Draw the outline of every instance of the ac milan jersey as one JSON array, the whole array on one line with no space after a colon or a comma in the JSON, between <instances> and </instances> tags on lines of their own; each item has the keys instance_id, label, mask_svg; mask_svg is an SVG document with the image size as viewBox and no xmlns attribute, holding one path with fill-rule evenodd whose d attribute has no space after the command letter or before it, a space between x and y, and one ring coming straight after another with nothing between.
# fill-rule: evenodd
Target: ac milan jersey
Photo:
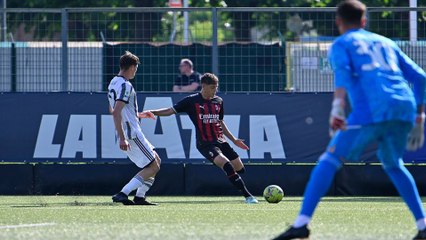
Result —
<instances>
[{"instance_id":1,"label":"ac milan jersey","mask_svg":"<svg viewBox=\"0 0 426 240\"><path fill-rule=\"evenodd\" d=\"M197 93L186 97L176 104L175 104L173 108L176 113L180 113L184 112L187 113L194 125L196 130L197 146L198 148L206 144L222 143L226 141L224 137L222 128L220 122L224 116L223 101L221 97L216 96L210 100L207 100L202 97L201 93Z\"/></svg>"}]
</instances>

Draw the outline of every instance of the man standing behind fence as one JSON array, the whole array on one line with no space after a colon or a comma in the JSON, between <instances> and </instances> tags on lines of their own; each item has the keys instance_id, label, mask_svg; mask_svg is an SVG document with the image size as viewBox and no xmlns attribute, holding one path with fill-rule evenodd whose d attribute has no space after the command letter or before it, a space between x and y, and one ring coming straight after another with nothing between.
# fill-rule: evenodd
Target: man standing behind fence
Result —
<instances>
[{"instance_id":1,"label":"man standing behind fence","mask_svg":"<svg viewBox=\"0 0 426 240\"><path fill-rule=\"evenodd\" d=\"M358 0L349 0L339 4L337 8L336 25L342 35L334 41L329 52L329 57L335 76L335 90L330 119L332 138L325 153L320 156L318 164L314 169L305 191L301 210L293 225L285 232L274 239L278 240L308 238L310 233L307 227L310 222L315 209L321 198L328 190L336 173L345 161L354 162L358 160L366 145L374 141L378 142L378 157L385 171L409 208L416 223L418 232L414 239L426 239L426 221L423 206L415 183L412 176L405 167L402 158L405 148L414 151L422 147L424 140L424 129L425 115L424 111L425 97L426 75L424 71L399 49L395 42L382 36L364 30L366 22L366 6ZM352 111L347 120L345 115L346 93L348 94ZM409 88L408 81L413 85L413 91ZM347 238L344 236L334 236L338 238Z\"/></svg>"},{"instance_id":2,"label":"man standing behind fence","mask_svg":"<svg viewBox=\"0 0 426 240\"><path fill-rule=\"evenodd\" d=\"M155 116L150 112L138 112L138 108L136 92L129 80L134 79L139 63L139 58L131 53L127 51L120 58L120 71L118 75L112 79L108 87L108 96L110 107L110 111L113 116L114 123L119 139L119 145L121 150L126 152L128 157L141 169L123 188L121 191L112 197L113 202L120 202L126 205L156 205L145 200L145 194L153 184L155 176L159 170L161 160L151 144L145 137L141 129L139 118L150 118L155 119ZM128 195L135 190L137 190L133 201L128 199Z\"/></svg>"},{"instance_id":3,"label":"man standing behind fence","mask_svg":"<svg viewBox=\"0 0 426 240\"><path fill-rule=\"evenodd\" d=\"M179 66L180 75L178 75L175 81L173 88L173 92L193 92L199 90L200 86L200 73L197 72L193 70L193 64L191 60L189 59L182 59Z\"/></svg>"}]
</instances>

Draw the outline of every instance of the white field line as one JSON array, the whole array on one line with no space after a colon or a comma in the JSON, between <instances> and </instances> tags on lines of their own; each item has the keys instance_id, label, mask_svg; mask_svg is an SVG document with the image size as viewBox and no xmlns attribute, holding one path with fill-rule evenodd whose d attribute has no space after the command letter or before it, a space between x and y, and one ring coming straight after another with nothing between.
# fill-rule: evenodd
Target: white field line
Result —
<instances>
[{"instance_id":1,"label":"white field line","mask_svg":"<svg viewBox=\"0 0 426 240\"><path fill-rule=\"evenodd\" d=\"M18 228L35 227L39 227L52 226L57 224L55 223L37 223L35 224L28 224L12 225L8 225L0 226L0 229L13 229Z\"/></svg>"}]
</instances>

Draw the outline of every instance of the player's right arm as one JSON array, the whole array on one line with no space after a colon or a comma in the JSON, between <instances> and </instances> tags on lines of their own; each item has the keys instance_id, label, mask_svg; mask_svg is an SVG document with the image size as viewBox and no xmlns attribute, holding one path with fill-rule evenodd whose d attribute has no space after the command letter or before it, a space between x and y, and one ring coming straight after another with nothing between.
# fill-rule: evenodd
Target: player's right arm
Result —
<instances>
[{"instance_id":1,"label":"player's right arm","mask_svg":"<svg viewBox=\"0 0 426 240\"><path fill-rule=\"evenodd\" d=\"M163 109L150 110L148 110L156 116L169 116L175 114L175 110L174 112L173 108L161 108Z\"/></svg>"},{"instance_id":2,"label":"player's right arm","mask_svg":"<svg viewBox=\"0 0 426 240\"><path fill-rule=\"evenodd\" d=\"M345 48L341 42L335 42L332 46L329 53L329 61L334 72L334 77L335 87L334 98L332 104L332 109L330 115L330 135L333 135L336 130L340 129L344 129L346 124L346 116L344 111L346 104L346 88L350 85L352 73L349 56Z\"/></svg>"},{"instance_id":3,"label":"player's right arm","mask_svg":"<svg viewBox=\"0 0 426 240\"><path fill-rule=\"evenodd\" d=\"M114 123L119 139L119 146L121 150L125 151L130 150L130 146L128 142L125 138L124 131L122 125L122 111L126 104L128 104L130 96L132 90L132 86L128 82L122 81L115 86L110 90L110 98L115 102L112 104L110 104L110 112L113 116Z\"/></svg>"},{"instance_id":4,"label":"player's right arm","mask_svg":"<svg viewBox=\"0 0 426 240\"><path fill-rule=\"evenodd\" d=\"M190 98L188 97L186 97L174 105L173 107L167 108L158 109L154 110L150 110L150 112L157 116L169 116L178 113L183 112L187 112L190 105Z\"/></svg>"},{"instance_id":5,"label":"player's right arm","mask_svg":"<svg viewBox=\"0 0 426 240\"><path fill-rule=\"evenodd\" d=\"M120 143L119 141L120 148L121 150L126 151L130 149L130 146L128 142L125 138L124 131L122 125L122 117L121 113L126 103L122 101L116 101L114 109L112 109L111 113L113 116L114 123L119 139Z\"/></svg>"}]
</instances>

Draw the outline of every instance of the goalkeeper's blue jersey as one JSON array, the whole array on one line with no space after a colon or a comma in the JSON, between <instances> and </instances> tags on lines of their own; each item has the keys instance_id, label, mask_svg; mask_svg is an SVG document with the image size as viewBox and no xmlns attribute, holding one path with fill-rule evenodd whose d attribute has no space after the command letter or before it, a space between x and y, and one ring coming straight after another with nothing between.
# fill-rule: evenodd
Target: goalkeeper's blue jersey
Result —
<instances>
[{"instance_id":1,"label":"goalkeeper's blue jersey","mask_svg":"<svg viewBox=\"0 0 426 240\"><path fill-rule=\"evenodd\" d=\"M416 110L416 105L425 102L425 90L426 74L422 69L400 50L396 43L389 39L362 29L354 29L347 32L336 39L332 45L329 52L329 60L334 72L335 88L343 88L347 91L352 110L348 120L348 125L362 125L387 121L399 120L413 122L415 117ZM413 92L410 87L409 83L413 84Z\"/></svg>"}]
</instances>

